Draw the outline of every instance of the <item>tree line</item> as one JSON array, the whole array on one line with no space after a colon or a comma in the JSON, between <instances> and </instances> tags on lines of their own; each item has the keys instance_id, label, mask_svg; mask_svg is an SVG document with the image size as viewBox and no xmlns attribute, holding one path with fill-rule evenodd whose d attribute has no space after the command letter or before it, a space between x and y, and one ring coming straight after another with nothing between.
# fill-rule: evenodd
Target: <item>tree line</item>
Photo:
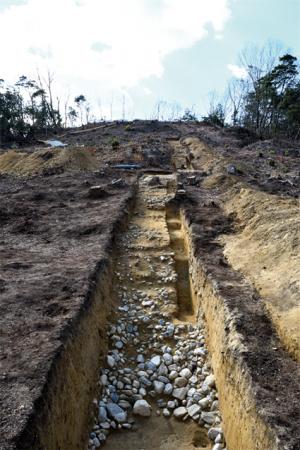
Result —
<instances>
[{"instance_id":1,"label":"tree line","mask_svg":"<svg viewBox=\"0 0 300 450\"><path fill-rule=\"evenodd\" d=\"M300 137L300 88L299 65L296 57L287 52L283 52L273 44L269 43L260 49L249 47L240 54L239 64L245 76L233 79L229 82L226 92L221 101L217 101L216 96L212 96L208 113L202 119L208 122L222 127L227 126L245 127L257 133L260 138L267 138L277 136L283 136L296 139ZM0 78L0 144L13 142L22 143L30 142L38 136L57 131L63 127L72 126L78 124L89 123L91 119L90 105L83 94L76 96L70 105L68 97L62 105L59 97L54 97L53 76L49 72L45 79L38 74L36 81L23 75L14 85L9 85ZM170 121L194 121L199 119L192 109L183 110L178 103L170 104L161 101L157 103L152 119L165 120L166 115ZM123 99L123 121L125 118L125 107Z\"/></svg>"},{"instance_id":2,"label":"tree line","mask_svg":"<svg viewBox=\"0 0 300 450\"><path fill-rule=\"evenodd\" d=\"M69 99L67 99L62 107L59 97L54 97L53 91L53 77L49 72L47 77L42 79L39 74L37 80L31 79L24 75L21 76L15 84L11 85L0 79L0 144L13 142L20 143L24 143L29 142L40 135L47 135L50 131L55 132L68 125L73 126L79 119L82 125L84 118L88 123L90 112L90 107L84 95L79 95L75 98L72 106L69 106Z\"/></svg>"},{"instance_id":3,"label":"tree line","mask_svg":"<svg viewBox=\"0 0 300 450\"><path fill-rule=\"evenodd\" d=\"M261 49L247 48L240 56L240 62L245 74L243 78L231 80L222 101L217 103L213 101L208 114L204 119L220 126L232 125L245 127L256 132L260 138L268 138L276 136L282 136L296 139L300 137L300 88L299 65L297 58L289 53L278 54L278 50L274 45L270 44Z\"/></svg>"}]
</instances>

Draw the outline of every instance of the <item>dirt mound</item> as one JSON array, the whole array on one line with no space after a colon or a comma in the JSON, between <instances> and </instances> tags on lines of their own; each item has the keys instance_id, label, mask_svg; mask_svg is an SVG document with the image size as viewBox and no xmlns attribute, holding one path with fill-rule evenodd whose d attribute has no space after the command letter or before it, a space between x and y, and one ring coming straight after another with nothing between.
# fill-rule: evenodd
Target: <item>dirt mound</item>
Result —
<instances>
[{"instance_id":1,"label":"dirt mound","mask_svg":"<svg viewBox=\"0 0 300 450\"><path fill-rule=\"evenodd\" d=\"M236 234L224 237L225 249L225 254L234 268L241 271L251 279L264 299L287 349L300 361L300 268L299 264L300 244L300 227L299 200L287 199L254 190L245 188L226 193L225 208L226 212L235 214L240 225L240 231Z\"/></svg>"},{"instance_id":2,"label":"dirt mound","mask_svg":"<svg viewBox=\"0 0 300 450\"><path fill-rule=\"evenodd\" d=\"M27 153L11 150L0 155L0 173L6 173L20 175L30 175L63 172L69 170L89 171L97 169L98 163L93 148L74 148L60 149L46 149L38 150L32 153Z\"/></svg>"}]
</instances>

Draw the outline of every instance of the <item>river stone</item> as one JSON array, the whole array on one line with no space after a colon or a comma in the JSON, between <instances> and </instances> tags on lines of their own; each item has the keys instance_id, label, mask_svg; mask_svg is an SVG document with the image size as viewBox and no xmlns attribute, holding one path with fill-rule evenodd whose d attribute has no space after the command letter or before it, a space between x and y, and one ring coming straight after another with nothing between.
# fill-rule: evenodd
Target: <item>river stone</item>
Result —
<instances>
[{"instance_id":1,"label":"river stone","mask_svg":"<svg viewBox=\"0 0 300 450\"><path fill-rule=\"evenodd\" d=\"M173 336L175 329L174 325L172 324L171 324L167 326L166 335L171 337L172 336Z\"/></svg>"},{"instance_id":2,"label":"river stone","mask_svg":"<svg viewBox=\"0 0 300 450\"><path fill-rule=\"evenodd\" d=\"M176 402L172 400L171 400L167 402L167 407L170 409L175 409L176 407Z\"/></svg>"},{"instance_id":3,"label":"river stone","mask_svg":"<svg viewBox=\"0 0 300 450\"><path fill-rule=\"evenodd\" d=\"M136 401L133 408L133 412L134 414L142 416L147 417L151 415L151 407L147 401L142 399Z\"/></svg>"},{"instance_id":4,"label":"river stone","mask_svg":"<svg viewBox=\"0 0 300 450\"><path fill-rule=\"evenodd\" d=\"M122 349L124 345L122 341L118 341L115 343L115 347L120 350L121 349Z\"/></svg>"},{"instance_id":5,"label":"river stone","mask_svg":"<svg viewBox=\"0 0 300 450\"><path fill-rule=\"evenodd\" d=\"M195 356L205 355L205 350L204 352L203 348L196 348L193 352Z\"/></svg>"},{"instance_id":6,"label":"river stone","mask_svg":"<svg viewBox=\"0 0 300 450\"><path fill-rule=\"evenodd\" d=\"M211 409L209 410L214 411L218 411L219 409L219 404L218 400L217 400L213 401L213 402L211 406Z\"/></svg>"},{"instance_id":7,"label":"river stone","mask_svg":"<svg viewBox=\"0 0 300 450\"><path fill-rule=\"evenodd\" d=\"M106 374L102 374L100 378L101 383L104 387L107 383L108 381L108 378Z\"/></svg>"},{"instance_id":8,"label":"river stone","mask_svg":"<svg viewBox=\"0 0 300 450\"><path fill-rule=\"evenodd\" d=\"M124 386L123 382L119 381L117 383L117 389L121 390L125 387Z\"/></svg>"},{"instance_id":9,"label":"river stone","mask_svg":"<svg viewBox=\"0 0 300 450\"><path fill-rule=\"evenodd\" d=\"M143 371L144 370L140 370L137 372L137 376L140 377L148 377L148 376L147 372Z\"/></svg>"},{"instance_id":10,"label":"river stone","mask_svg":"<svg viewBox=\"0 0 300 450\"><path fill-rule=\"evenodd\" d=\"M199 405L195 404L192 405L187 408L187 410L189 415L193 418L199 414L201 410L201 407Z\"/></svg>"},{"instance_id":11,"label":"river stone","mask_svg":"<svg viewBox=\"0 0 300 450\"><path fill-rule=\"evenodd\" d=\"M192 384L196 384L198 380L197 377L198 376L193 375L189 380L190 383Z\"/></svg>"},{"instance_id":12,"label":"river stone","mask_svg":"<svg viewBox=\"0 0 300 450\"><path fill-rule=\"evenodd\" d=\"M114 391L111 395L111 398L112 402L117 403L119 399L119 395L115 392Z\"/></svg>"},{"instance_id":13,"label":"river stone","mask_svg":"<svg viewBox=\"0 0 300 450\"><path fill-rule=\"evenodd\" d=\"M159 367L158 370L158 375L168 375L168 370L166 365L162 363Z\"/></svg>"},{"instance_id":14,"label":"river stone","mask_svg":"<svg viewBox=\"0 0 300 450\"><path fill-rule=\"evenodd\" d=\"M192 376L192 375L191 371L187 368L185 368L180 371L180 376L185 378L188 379Z\"/></svg>"},{"instance_id":15,"label":"river stone","mask_svg":"<svg viewBox=\"0 0 300 450\"><path fill-rule=\"evenodd\" d=\"M145 367L148 371L149 370L155 371L157 368L155 364L150 361L149 361L145 363Z\"/></svg>"},{"instance_id":16,"label":"river stone","mask_svg":"<svg viewBox=\"0 0 300 450\"><path fill-rule=\"evenodd\" d=\"M125 422L127 417L127 413L118 405L115 403L108 403L107 406L107 410L110 417L119 423L121 423Z\"/></svg>"},{"instance_id":17,"label":"river stone","mask_svg":"<svg viewBox=\"0 0 300 450\"><path fill-rule=\"evenodd\" d=\"M217 428L213 427L208 430L208 436L210 440L215 441L215 439L216 439L218 435L222 433L222 429L221 428Z\"/></svg>"},{"instance_id":18,"label":"river stone","mask_svg":"<svg viewBox=\"0 0 300 450\"><path fill-rule=\"evenodd\" d=\"M164 383L163 383L159 381L155 380L153 383L153 385L154 389L157 394L161 394L164 390L165 386Z\"/></svg>"},{"instance_id":19,"label":"river stone","mask_svg":"<svg viewBox=\"0 0 300 450\"><path fill-rule=\"evenodd\" d=\"M183 387L179 388L176 388L174 389L172 394L173 396L174 397L180 400L184 400L186 396L188 389L189 388Z\"/></svg>"},{"instance_id":20,"label":"river stone","mask_svg":"<svg viewBox=\"0 0 300 450\"><path fill-rule=\"evenodd\" d=\"M167 383L165 386L164 390L164 394L167 395L171 395L171 394L173 390L173 385L171 383Z\"/></svg>"},{"instance_id":21,"label":"river stone","mask_svg":"<svg viewBox=\"0 0 300 450\"><path fill-rule=\"evenodd\" d=\"M161 357L158 355L157 355L153 357L150 362L156 366L157 367L159 367L161 362Z\"/></svg>"},{"instance_id":22,"label":"river stone","mask_svg":"<svg viewBox=\"0 0 300 450\"><path fill-rule=\"evenodd\" d=\"M103 442L101 443L105 442L106 438L106 435L103 433L105 432L101 433L98 435L98 440L99 438L100 442Z\"/></svg>"},{"instance_id":23,"label":"river stone","mask_svg":"<svg viewBox=\"0 0 300 450\"><path fill-rule=\"evenodd\" d=\"M218 443L219 444L215 444L212 449L213 450L223 450L224 446L223 448L223 445Z\"/></svg>"},{"instance_id":24,"label":"river stone","mask_svg":"<svg viewBox=\"0 0 300 450\"><path fill-rule=\"evenodd\" d=\"M187 413L187 409L184 407L183 406L176 408L173 412L173 413L175 417L180 419L180 418L184 417Z\"/></svg>"},{"instance_id":25,"label":"river stone","mask_svg":"<svg viewBox=\"0 0 300 450\"><path fill-rule=\"evenodd\" d=\"M98 416L99 422L105 422L107 419L107 412L105 407L101 406L100 405L98 412Z\"/></svg>"},{"instance_id":26,"label":"river stone","mask_svg":"<svg viewBox=\"0 0 300 450\"><path fill-rule=\"evenodd\" d=\"M97 437L93 439L93 445L97 448L98 448L102 445L101 444L98 438Z\"/></svg>"},{"instance_id":27,"label":"river stone","mask_svg":"<svg viewBox=\"0 0 300 450\"><path fill-rule=\"evenodd\" d=\"M174 382L174 386L180 388L185 387L187 384L187 379L183 377L177 377Z\"/></svg>"},{"instance_id":28,"label":"river stone","mask_svg":"<svg viewBox=\"0 0 300 450\"><path fill-rule=\"evenodd\" d=\"M208 375L205 379L203 383L204 387L205 386L211 387L209 388L215 387L215 378L213 374L209 375Z\"/></svg>"},{"instance_id":29,"label":"river stone","mask_svg":"<svg viewBox=\"0 0 300 450\"><path fill-rule=\"evenodd\" d=\"M164 353L163 355L163 359L165 363L167 366L171 365L173 361L173 357L168 353Z\"/></svg>"},{"instance_id":30,"label":"river stone","mask_svg":"<svg viewBox=\"0 0 300 450\"><path fill-rule=\"evenodd\" d=\"M207 408L210 403L210 401L209 397L205 397L203 398L199 401L199 405L204 409Z\"/></svg>"},{"instance_id":31,"label":"river stone","mask_svg":"<svg viewBox=\"0 0 300 450\"><path fill-rule=\"evenodd\" d=\"M157 380L163 382L165 384L166 384L170 381L169 380L166 376L159 376L158 375Z\"/></svg>"},{"instance_id":32,"label":"river stone","mask_svg":"<svg viewBox=\"0 0 300 450\"><path fill-rule=\"evenodd\" d=\"M215 421L216 417L214 413L210 412L202 412L201 415L201 419L206 423L210 425L212 425Z\"/></svg>"},{"instance_id":33,"label":"river stone","mask_svg":"<svg viewBox=\"0 0 300 450\"><path fill-rule=\"evenodd\" d=\"M132 333L134 330L133 326L131 324L127 324L126 327L126 329L128 333Z\"/></svg>"},{"instance_id":34,"label":"river stone","mask_svg":"<svg viewBox=\"0 0 300 450\"><path fill-rule=\"evenodd\" d=\"M131 408L131 404L128 401L124 400L120 400L119 403L119 405L121 408L126 410Z\"/></svg>"},{"instance_id":35,"label":"river stone","mask_svg":"<svg viewBox=\"0 0 300 450\"><path fill-rule=\"evenodd\" d=\"M141 377L140 380L141 383L149 387L153 384L152 383L149 379L145 377Z\"/></svg>"},{"instance_id":36,"label":"river stone","mask_svg":"<svg viewBox=\"0 0 300 450\"><path fill-rule=\"evenodd\" d=\"M139 392L140 395L145 396L146 396L147 392L145 388L141 387L143 388L140 388L138 392Z\"/></svg>"},{"instance_id":37,"label":"river stone","mask_svg":"<svg viewBox=\"0 0 300 450\"><path fill-rule=\"evenodd\" d=\"M137 358L137 362L140 363L144 363L144 356L142 354L138 354L136 360Z\"/></svg>"},{"instance_id":38,"label":"river stone","mask_svg":"<svg viewBox=\"0 0 300 450\"><path fill-rule=\"evenodd\" d=\"M108 355L107 358L107 363L110 368L113 368L115 365L115 359L110 355Z\"/></svg>"},{"instance_id":39,"label":"river stone","mask_svg":"<svg viewBox=\"0 0 300 450\"><path fill-rule=\"evenodd\" d=\"M188 394L186 394L190 397L193 397L196 393L197 395L197 392L195 388L191 388L188 390Z\"/></svg>"},{"instance_id":40,"label":"river stone","mask_svg":"<svg viewBox=\"0 0 300 450\"><path fill-rule=\"evenodd\" d=\"M172 380L176 379L178 376L178 372L176 370L172 370L169 375L169 379Z\"/></svg>"},{"instance_id":41,"label":"river stone","mask_svg":"<svg viewBox=\"0 0 300 450\"><path fill-rule=\"evenodd\" d=\"M215 443L222 443L223 442L223 438L221 434L218 434L218 435L215 440Z\"/></svg>"},{"instance_id":42,"label":"river stone","mask_svg":"<svg viewBox=\"0 0 300 450\"><path fill-rule=\"evenodd\" d=\"M171 412L166 408L164 408L163 411L163 416L166 417L170 417L171 416Z\"/></svg>"}]
</instances>

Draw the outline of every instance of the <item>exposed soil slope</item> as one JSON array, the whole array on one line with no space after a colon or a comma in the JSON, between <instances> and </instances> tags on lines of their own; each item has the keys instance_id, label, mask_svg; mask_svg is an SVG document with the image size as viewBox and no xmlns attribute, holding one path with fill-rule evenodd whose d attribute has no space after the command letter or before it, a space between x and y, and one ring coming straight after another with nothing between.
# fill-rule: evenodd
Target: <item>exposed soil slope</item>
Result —
<instances>
[{"instance_id":1,"label":"exposed soil slope","mask_svg":"<svg viewBox=\"0 0 300 450\"><path fill-rule=\"evenodd\" d=\"M238 221L237 233L227 236L222 240L226 243L224 252L230 263L236 270L240 270L251 279L262 297L263 297L282 338L288 350L300 361L300 205L298 200L292 199L287 199L262 193L255 190L242 189L235 193L226 193L225 210L228 214L234 213Z\"/></svg>"}]
</instances>

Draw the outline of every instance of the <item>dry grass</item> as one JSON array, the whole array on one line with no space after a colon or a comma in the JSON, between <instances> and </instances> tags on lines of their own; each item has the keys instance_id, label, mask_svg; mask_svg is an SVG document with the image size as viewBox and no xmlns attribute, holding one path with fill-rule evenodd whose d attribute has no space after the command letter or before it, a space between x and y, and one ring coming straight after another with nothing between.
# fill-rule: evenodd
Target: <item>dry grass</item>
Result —
<instances>
[{"instance_id":1,"label":"dry grass","mask_svg":"<svg viewBox=\"0 0 300 450\"><path fill-rule=\"evenodd\" d=\"M59 149L46 149L38 150L32 153L27 153L11 150L0 155L0 173L6 173L20 175L33 175L42 173L50 169L71 170L78 170L87 171L97 169L98 165L94 149L92 148L75 148Z\"/></svg>"}]
</instances>

